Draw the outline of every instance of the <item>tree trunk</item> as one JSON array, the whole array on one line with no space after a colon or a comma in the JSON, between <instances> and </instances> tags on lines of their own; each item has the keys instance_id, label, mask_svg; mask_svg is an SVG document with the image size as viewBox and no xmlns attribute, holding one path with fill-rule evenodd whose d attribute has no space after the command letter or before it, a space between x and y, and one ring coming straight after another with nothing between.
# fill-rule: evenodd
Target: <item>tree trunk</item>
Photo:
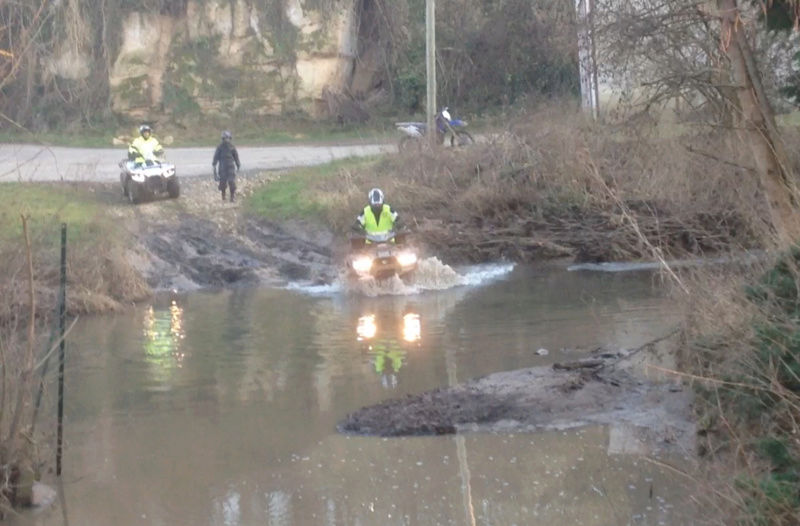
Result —
<instances>
[{"instance_id":1,"label":"tree trunk","mask_svg":"<svg viewBox=\"0 0 800 526\"><path fill-rule=\"evenodd\" d=\"M750 148L761 184L765 192L771 221L781 244L790 244L800 240L800 223L797 212L798 195L791 168L775 123L773 111L766 97L758 69L743 27L737 0L717 0L722 22L722 46L730 61L732 77L740 107L741 115L733 120L740 123L739 134L741 142Z\"/></svg>"}]
</instances>

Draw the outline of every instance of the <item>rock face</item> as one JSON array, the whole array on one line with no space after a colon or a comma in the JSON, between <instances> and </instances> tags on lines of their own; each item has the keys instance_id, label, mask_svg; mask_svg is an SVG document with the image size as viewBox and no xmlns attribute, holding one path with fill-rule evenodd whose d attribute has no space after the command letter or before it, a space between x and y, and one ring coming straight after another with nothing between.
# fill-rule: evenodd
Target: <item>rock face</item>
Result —
<instances>
[{"instance_id":1,"label":"rock face","mask_svg":"<svg viewBox=\"0 0 800 526\"><path fill-rule=\"evenodd\" d=\"M302 111L314 116L325 112L324 92L346 90L353 75L357 45L357 11L359 0L281 0L266 4L252 0L189 0L181 13L133 12L120 21L119 50L111 60L109 76L112 109L117 113L138 119L149 119L163 113L178 119L181 115L198 113L224 116L278 114L290 111Z\"/></svg>"}]
</instances>

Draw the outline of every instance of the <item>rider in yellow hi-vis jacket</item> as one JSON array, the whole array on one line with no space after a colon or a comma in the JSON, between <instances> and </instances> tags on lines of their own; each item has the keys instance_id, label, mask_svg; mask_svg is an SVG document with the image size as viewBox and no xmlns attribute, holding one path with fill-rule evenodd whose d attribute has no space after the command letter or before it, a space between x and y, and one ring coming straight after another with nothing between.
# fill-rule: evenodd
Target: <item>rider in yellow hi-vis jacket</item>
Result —
<instances>
[{"instance_id":1,"label":"rider in yellow hi-vis jacket","mask_svg":"<svg viewBox=\"0 0 800 526\"><path fill-rule=\"evenodd\" d=\"M357 225L361 228L368 234L378 234L387 233L393 230L398 219L398 214L392 210L390 206L384 203L384 194L379 188L374 188L368 192L369 203L357 218Z\"/></svg>"},{"instance_id":2,"label":"rider in yellow hi-vis jacket","mask_svg":"<svg viewBox=\"0 0 800 526\"><path fill-rule=\"evenodd\" d=\"M163 155L164 151L158 140L150 134L152 131L150 126L146 124L142 124L139 128L140 136L134 139L129 146L128 155L129 160L134 161L137 165L150 164L157 160L158 156Z\"/></svg>"}]
</instances>

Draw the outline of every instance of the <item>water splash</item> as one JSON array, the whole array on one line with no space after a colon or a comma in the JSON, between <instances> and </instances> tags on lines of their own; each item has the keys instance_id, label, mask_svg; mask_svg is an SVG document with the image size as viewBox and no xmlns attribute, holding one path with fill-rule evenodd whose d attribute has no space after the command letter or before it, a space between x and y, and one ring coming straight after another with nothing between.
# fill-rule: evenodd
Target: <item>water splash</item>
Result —
<instances>
[{"instance_id":1,"label":"water splash","mask_svg":"<svg viewBox=\"0 0 800 526\"><path fill-rule=\"evenodd\" d=\"M286 289L298 291L311 295L327 296L336 294L342 290L341 280L327 284L317 284L311 285L291 282L286 285Z\"/></svg>"},{"instance_id":2,"label":"water splash","mask_svg":"<svg viewBox=\"0 0 800 526\"><path fill-rule=\"evenodd\" d=\"M611 272L626 272L650 270L657 270L664 267L664 263L657 261L643 261L639 262L614 262L584 263L574 264L567 267L567 271L588 271ZM760 251L752 251L733 255L714 258L698 258L690 259L672 260L665 262L668 267L673 268L677 268L694 267L708 265L715 265L739 262L749 264L757 261L765 255Z\"/></svg>"},{"instance_id":3,"label":"water splash","mask_svg":"<svg viewBox=\"0 0 800 526\"><path fill-rule=\"evenodd\" d=\"M345 289L351 292L371 297L386 295L409 295L418 294L425 291L444 290L462 286L473 286L480 285L509 273L514 268L514 264L505 264L469 267L465 273L461 274L435 257L431 257L420 260L412 278L404 280L396 276L386 280L377 281L373 279L354 281L342 276L341 281Z\"/></svg>"},{"instance_id":4,"label":"water splash","mask_svg":"<svg viewBox=\"0 0 800 526\"><path fill-rule=\"evenodd\" d=\"M351 280L345 277L343 282L346 289L350 292L370 297L374 297L384 295L411 295L420 292L413 284L405 282L396 275L391 278L383 280L368 279L362 280Z\"/></svg>"},{"instance_id":5,"label":"water splash","mask_svg":"<svg viewBox=\"0 0 800 526\"><path fill-rule=\"evenodd\" d=\"M334 282L326 284L313 284L294 282L288 283L284 288L315 296L330 296L345 292L372 297L387 295L401 296L418 294L427 291L445 290L461 286L478 286L499 278L511 272L514 268L514 264L490 264L465 267L458 271L435 257L421 259L413 276L402 279L396 276L380 281L373 279L355 280L343 269Z\"/></svg>"},{"instance_id":6,"label":"water splash","mask_svg":"<svg viewBox=\"0 0 800 526\"><path fill-rule=\"evenodd\" d=\"M436 257L430 257L419 261L413 282L419 290L443 290L464 284L463 277L456 272L452 267L443 263Z\"/></svg>"},{"instance_id":7,"label":"water splash","mask_svg":"<svg viewBox=\"0 0 800 526\"><path fill-rule=\"evenodd\" d=\"M502 264L493 264L476 266L467 268L462 275L462 284L471 286L484 284L491 281L502 277L510 273L516 266L512 263L504 263Z\"/></svg>"}]
</instances>

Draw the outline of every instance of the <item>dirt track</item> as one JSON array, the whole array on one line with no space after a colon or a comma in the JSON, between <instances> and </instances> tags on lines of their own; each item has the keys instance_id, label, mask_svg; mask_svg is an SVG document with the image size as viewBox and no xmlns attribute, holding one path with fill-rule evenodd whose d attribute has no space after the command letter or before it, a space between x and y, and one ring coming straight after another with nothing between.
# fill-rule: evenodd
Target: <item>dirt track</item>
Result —
<instances>
[{"instance_id":1,"label":"dirt track","mask_svg":"<svg viewBox=\"0 0 800 526\"><path fill-rule=\"evenodd\" d=\"M280 173L262 173L237 178L239 199L236 203L223 202L214 182L210 179L192 178L182 180L181 197L176 200L163 199L135 206L130 205L123 198L118 184L101 185L110 200L118 203L113 206L113 213L121 219L138 242L128 258L145 277L153 289L186 291L200 288L235 286L258 283L269 285L284 285L288 281L315 283L331 282L337 273L331 250L332 234L321 230L310 236L302 227L289 224L280 225L254 219L244 219L239 203L255 186L280 176Z\"/></svg>"}]
</instances>

